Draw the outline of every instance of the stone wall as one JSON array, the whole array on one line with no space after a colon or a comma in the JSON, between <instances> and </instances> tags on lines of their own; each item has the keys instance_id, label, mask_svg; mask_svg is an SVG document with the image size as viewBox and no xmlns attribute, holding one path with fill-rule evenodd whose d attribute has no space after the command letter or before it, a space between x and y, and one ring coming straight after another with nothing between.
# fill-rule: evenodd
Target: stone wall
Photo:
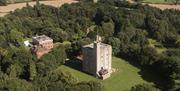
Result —
<instances>
[{"instance_id":1,"label":"stone wall","mask_svg":"<svg viewBox=\"0 0 180 91\"><path fill-rule=\"evenodd\" d=\"M109 70L107 71L111 73L111 69L112 53L112 47L110 45L104 44L100 42L95 42L95 43L87 45L83 47L83 62L82 66L83 71L88 72L86 73L92 74L96 76L99 76L99 72L102 68L103 69Z\"/></svg>"},{"instance_id":2,"label":"stone wall","mask_svg":"<svg viewBox=\"0 0 180 91\"><path fill-rule=\"evenodd\" d=\"M93 49L89 48L83 48L83 60L84 58L83 62L83 66L82 64L83 70L84 71L90 74L95 75L96 75L96 58L95 58L96 56L95 51Z\"/></svg>"}]
</instances>

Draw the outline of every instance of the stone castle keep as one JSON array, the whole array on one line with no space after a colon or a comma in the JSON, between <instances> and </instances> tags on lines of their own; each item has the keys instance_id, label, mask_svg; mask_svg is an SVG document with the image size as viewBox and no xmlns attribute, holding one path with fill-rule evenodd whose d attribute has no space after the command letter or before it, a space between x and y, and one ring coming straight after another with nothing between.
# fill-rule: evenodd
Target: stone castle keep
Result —
<instances>
[{"instance_id":1,"label":"stone castle keep","mask_svg":"<svg viewBox=\"0 0 180 91\"><path fill-rule=\"evenodd\" d=\"M87 45L83 46L82 51L83 49L83 71L84 71L95 76L97 76L101 78L102 79L106 79L106 78L110 77L112 71L111 71L112 55L112 48L111 46L107 44L101 43L101 37L97 36L96 41L94 43Z\"/></svg>"}]
</instances>

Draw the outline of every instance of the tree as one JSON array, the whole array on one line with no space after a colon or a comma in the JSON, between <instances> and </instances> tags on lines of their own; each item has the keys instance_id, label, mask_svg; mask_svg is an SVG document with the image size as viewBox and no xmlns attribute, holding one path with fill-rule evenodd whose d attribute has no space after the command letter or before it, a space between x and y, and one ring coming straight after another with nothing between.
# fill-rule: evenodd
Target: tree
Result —
<instances>
[{"instance_id":1,"label":"tree","mask_svg":"<svg viewBox=\"0 0 180 91\"><path fill-rule=\"evenodd\" d=\"M156 49L149 47L143 47L141 50L140 54L139 55L138 60L139 60L141 65L151 65L159 60L159 56L156 50Z\"/></svg>"},{"instance_id":2,"label":"tree","mask_svg":"<svg viewBox=\"0 0 180 91\"><path fill-rule=\"evenodd\" d=\"M88 82L81 82L65 89L68 91L106 91L106 90L100 83L92 81Z\"/></svg>"},{"instance_id":3,"label":"tree","mask_svg":"<svg viewBox=\"0 0 180 91\"><path fill-rule=\"evenodd\" d=\"M51 73L52 71L57 70L58 67L65 63L66 53L71 57L77 56L81 54L81 49L83 45L91 43L97 33L105 37L104 38L105 42L112 45L114 55L122 57L127 59L127 61L136 62L137 64L141 64L142 68L148 68L153 71L153 74L159 75L166 80L162 87L168 90L175 85L175 80L180 79L179 70L179 52L177 51L180 43L177 37L180 33L180 12L177 10L162 10L155 8L138 4L131 4L127 2L120 0L100 0L97 4L89 3L64 4L61 8L52 7L52 6L41 5L37 1L37 5L33 7L29 6L15 11L5 17L0 17L0 75L2 83L2 90L6 89L8 90L12 88L13 90L17 87L19 91L22 89L19 86L21 82L18 80L32 80L24 83L25 85L32 84L36 91L60 90L64 90L66 88L72 91L77 89L79 91L83 90L87 90L100 91L101 86L95 83L91 82L73 83L71 77L67 74L56 71L58 73ZM55 42L60 42L67 41L71 42L71 46L67 49L63 47L55 47L52 51L45 55L39 60L34 59L34 56L25 48L21 45L24 39L29 38L36 35L40 35L45 34L53 38ZM167 44L171 46L164 46L166 47L170 47L172 48L167 48L167 52L161 54L157 54L156 50L148 46L148 42L147 38L152 38L166 45ZM9 85L5 85L8 81L13 79L20 83L13 82L11 86ZM91 26L97 26L89 32L86 30ZM176 49L176 51L171 51L168 49Z\"/></svg>"},{"instance_id":4,"label":"tree","mask_svg":"<svg viewBox=\"0 0 180 91\"><path fill-rule=\"evenodd\" d=\"M55 40L53 41L62 42L68 40L68 33L65 31L59 28L55 29L50 30L52 31L52 34L49 36L51 37Z\"/></svg>"},{"instance_id":5,"label":"tree","mask_svg":"<svg viewBox=\"0 0 180 91\"><path fill-rule=\"evenodd\" d=\"M10 80L5 80L1 82L0 83L1 84L0 89L2 91L30 91L34 90L31 84L24 80L16 79L8 79Z\"/></svg>"},{"instance_id":6,"label":"tree","mask_svg":"<svg viewBox=\"0 0 180 91\"><path fill-rule=\"evenodd\" d=\"M174 2L174 4L179 4L180 2L180 0L173 0Z\"/></svg>"},{"instance_id":7,"label":"tree","mask_svg":"<svg viewBox=\"0 0 180 91\"><path fill-rule=\"evenodd\" d=\"M76 84L77 80L69 73L63 70L58 68L59 69L54 70L50 72L46 76L42 76L41 78L41 76L37 79L36 77L36 80L34 81L34 85L36 88L34 89L38 90L43 91L53 91L51 90L56 91L65 91L65 88L70 86Z\"/></svg>"},{"instance_id":8,"label":"tree","mask_svg":"<svg viewBox=\"0 0 180 91\"><path fill-rule=\"evenodd\" d=\"M15 45L16 46L20 46L23 40L23 35L20 31L19 33L18 31L13 29L13 30L10 31L9 38L9 43L11 43Z\"/></svg>"},{"instance_id":9,"label":"tree","mask_svg":"<svg viewBox=\"0 0 180 91\"><path fill-rule=\"evenodd\" d=\"M0 47L0 60L3 60L4 57L8 55L8 50L4 49L5 48Z\"/></svg>"},{"instance_id":10,"label":"tree","mask_svg":"<svg viewBox=\"0 0 180 91\"><path fill-rule=\"evenodd\" d=\"M22 68L17 64L12 64L13 65L10 65L9 69L8 67L6 74L7 72L10 78L15 78L21 75L22 73Z\"/></svg>"},{"instance_id":11,"label":"tree","mask_svg":"<svg viewBox=\"0 0 180 91\"><path fill-rule=\"evenodd\" d=\"M0 6L5 5L7 5L7 0L1 0L0 2Z\"/></svg>"},{"instance_id":12,"label":"tree","mask_svg":"<svg viewBox=\"0 0 180 91\"><path fill-rule=\"evenodd\" d=\"M0 35L0 46L4 48L7 47L8 47L7 38L6 40L5 36Z\"/></svg>"},{"instance_id":13,"label":"tree","mask_svg":"<svg viewBox=\"0 0 180 91\"><path fill-rule=\"evenodd\" d=\"M29 80L34 80L34 79L37 75L36 69L36 65L35 65L34 61L30 61L29 66Z\"/></svg>"},{"instance_id":14,"label":"tree","mask_svg":"<svg viewBox=\"0 0 180 91\"><path fill-rule=\"evenodd\" d=\"M47 75L50 71L55 69L59 66L65 63L66 58L67 56L65 50L64 45L60 45L58 46L52 50L52 51L45 55L40 59L41 61L42 62L38 62L37 64L38 70L37 68L38 73L42 73L39 75Z\"/></svg>"},{"instance_id":15,"label":"tree","mask_svg":"<svg viewBox=\"0 0 180 91\"><path fill-rule=\"evenodd\" d=\"M102 30L103 34L105 37L112 36L114 32L114 24L110 22L107 23L103 22L102 25Z\"/></svg>"},{"instance_id":16,"label":"tree","mask_svg":"<svg viewBox=\"0 0 180 91\"><path fill-rule=\"evenodd\" d=\"M173 89L175 86L175 79L177 79L180 73L180 66L179 62L180 62L179 58L175 56L165 56L167 57L162 57L160 60L153 64L153 66L158 74L159 75L164 79L166 79L163 83L164 89Z\"/></svg>"},{"instance_id":17,"label":"tree","mask_svg":"<svg viewBox=\"0 0 180 91\"><path fill-rule=\"evenodd\" d=\"M107 43L111 45L113 50L113 55L117 55L118 54L120 50L119 51L120 46L120 42L121 42L118 38L114 37L110 37L107 39Z\"/></svg>"}]
</instances>

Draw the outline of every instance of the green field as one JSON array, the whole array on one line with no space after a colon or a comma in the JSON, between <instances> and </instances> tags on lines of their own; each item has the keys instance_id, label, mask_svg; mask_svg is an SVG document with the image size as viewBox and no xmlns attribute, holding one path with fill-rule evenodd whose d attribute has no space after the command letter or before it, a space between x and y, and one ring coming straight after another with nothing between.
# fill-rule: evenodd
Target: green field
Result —
<instances>
[{"instance_id":1,"label":"green field","mask_svg":"<svg viewBox=\"0 0 180 91\"><path fill-rule=\"evenodd\" d=\"M148 3L163 3L161 4L165 3L163 4L169 4L167 3L172 4L174 0L166 0L168 1L164 0L143 0L143 2Z\"/></svg>"},{"instance_id":2,"label":"green field","mask_svg":"<svg viewBox=\"0 0 180 91\"><path fill-rule=\"evenodd\" d=\"M140 71L141 70L133 66L124 60L119 58L113 57L113 60L112 67L117 70L117 71L113 73L111 77L103 81L96 78L80 71L81 68L79 68L79 64L71 64L71 66L68 66L64 65L59 68L62 69L62 70L70 72L73 76L77 78L78 81L91 81L89 80L97 81L101 83L106 87L108 91L124 91L129 89L133 86L137 84L146 83L148 83L144 80L143 79L139 73Z\"/></svg>"}]
</instances>

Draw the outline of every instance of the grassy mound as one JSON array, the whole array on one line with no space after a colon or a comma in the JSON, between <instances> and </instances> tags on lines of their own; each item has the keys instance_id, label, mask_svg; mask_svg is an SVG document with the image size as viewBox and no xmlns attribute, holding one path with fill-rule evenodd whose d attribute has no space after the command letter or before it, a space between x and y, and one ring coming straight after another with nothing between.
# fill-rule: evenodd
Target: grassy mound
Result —
<instances>
[{"instance_id":1,"label":"grassy mound","mask_svg":"<svg viewBox=\"0 0 180 91\"><path fill-rule=\"evenodd\" d=\"M116 68L116 72L112 73L111 77L103 81L92 76L85 73L81 71L81 67L80 63L76 62L69 63L66 65L62 65L64 66L58 67L61 69L69 72L79 80L77 81L89 81L91 80L100 82L106 87L108 91L122 91L130 89L131 87L137 84L146 83L147 83L141 76L139 72L140 72L140 69L137 68L133 66L124 60L119 58L113 57L113 61L112 66L115 70Z\"/></svg>"}]
</instances>

